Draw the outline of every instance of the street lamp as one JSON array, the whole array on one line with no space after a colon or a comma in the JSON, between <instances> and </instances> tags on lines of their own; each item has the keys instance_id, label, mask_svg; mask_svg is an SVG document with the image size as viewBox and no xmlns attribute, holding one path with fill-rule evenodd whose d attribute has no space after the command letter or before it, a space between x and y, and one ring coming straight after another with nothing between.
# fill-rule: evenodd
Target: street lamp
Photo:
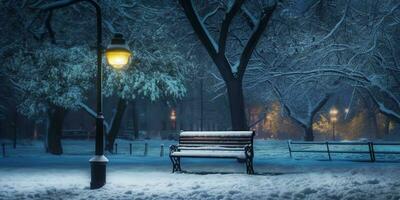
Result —
<instances>
[{"instance_id":1,"label":"street lamp","mask_svg":"<svg viewBox=\"0 0 400 200\"><path fill-rule=\"evenodd\" d=\"M332 108L329 113L330 113L330 118L332 125L332 135L334 141L335 139L335 123L337 122L337 118L338 110L336 108Z\"/></svg>"},{"instance_id":2,"label":"street lamp","mask_svg":"<svg viewBox=\"0 0 400 200\"><path fill-rule=\"evenodd\" d=\"M106 164L108 163L108 159L104 155L104 128L103 124L104 118L102 111L103 98L102 97L102 77L101 54L101 50L98 54L98 62L97 85L97 106L96 129L96 149L94 157L90 159L91 169L91 179L90 188L95 189L100 188L105 185L106 181ZM132 54L125 42L122 34L117 33L114 36L110 44L105 51L107 63L116 69L120 69L129 64L130 59Z\"/></svg>"},{"instance_id":3,"label":"street lamp","mask_svg":"<svg viewBox=\"0 0 400 200\"><path fill-rule=\"evenodd\" d=\"M53 11L59 9L81 2L86 2L90 4L95 8L96 14L96 38L97 64L96 87L96 109L97 113L96 118L96 126L95 149L95 156L90 159L91 169L91 178L90 189L98 189L105 185L106 181L106 164L108 163L108 159L104 155L104 118L102 110L103 105L102 90L102 78L103 76L102 59L103 50L102 45L102 21L101 8L96 0L69 0L67 1L56 1L41 7L42 11L48 12L45 25L54 41L54 33L51 27L51 22ZM131 54L121 34L116 34L105 52L108 63L115 68L121 69L130 62Z\"/></svg>"}]
</instances>

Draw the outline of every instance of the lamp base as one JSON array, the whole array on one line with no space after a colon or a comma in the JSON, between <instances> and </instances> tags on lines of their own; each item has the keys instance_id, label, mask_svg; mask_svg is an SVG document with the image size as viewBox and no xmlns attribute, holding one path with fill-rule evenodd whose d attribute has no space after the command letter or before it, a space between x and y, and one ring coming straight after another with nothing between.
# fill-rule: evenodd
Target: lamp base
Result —
<instances>
[{"instance_id":1,"label":"lamp base","mask_svg":"<svg viewBox=\"0 0 400 200\"><path fill-rule=\"evenodd\" d=\"M103 155L99 155L101 156L96 155L96 156L91 159L90 158L91 172L91 178L90 189L96 189L100 188L105 185L106 181L106 166L108 162L108 159Z\"/></svg>"}]
</instances>

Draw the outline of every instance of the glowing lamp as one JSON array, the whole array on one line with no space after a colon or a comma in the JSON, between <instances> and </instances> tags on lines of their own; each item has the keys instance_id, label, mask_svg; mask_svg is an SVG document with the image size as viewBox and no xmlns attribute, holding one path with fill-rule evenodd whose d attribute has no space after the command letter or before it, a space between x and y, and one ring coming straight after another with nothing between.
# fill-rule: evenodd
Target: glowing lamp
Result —
<instances>
[{"instance_id":1,"label":"glowing lamp","mask_svg":"<svg viewBox=\"0 0 400 200\"><path fill-rule=\"evenodd\" d=\"M336 108L332 108L329 113L330 113L331 120L332 122L336 122L337 121L337 117L338 111Z\"/></svg>"},{"instance_id":2,"label":"glowing lamp","mask_svg":"<svg viewBox=\"0 0 400 200\"><path fill-rule=\"evenodd\" d=\"M334 116L338 114L338 110L336 108L332 108L330 111L330 115L333 116Z\"/></svg>"},{"instance_id":3,"label":"glowing lamp","mask_svg":"<svg viewBox=\"0 0 400 200\"><path fill-rule=\"evenodd\" d=\"M170 119L173 121L177 120L176 119L176 114L175 110L172 110L171 112Z\"/></svg>"},{"instance_id":4,"label":"glowing lamp","mask_svg":"<svg viewBox=\"0 0 400 200\"><path fill-rule=\"evenodd\" d=\"M105 53L107 62L111 66L116 69L120 69L129 64L130 61L132 56L132 53L126 43L124 39L122 34L115 34L112 40L110 45L107 48Z\"/></svg>"}]
</instances>

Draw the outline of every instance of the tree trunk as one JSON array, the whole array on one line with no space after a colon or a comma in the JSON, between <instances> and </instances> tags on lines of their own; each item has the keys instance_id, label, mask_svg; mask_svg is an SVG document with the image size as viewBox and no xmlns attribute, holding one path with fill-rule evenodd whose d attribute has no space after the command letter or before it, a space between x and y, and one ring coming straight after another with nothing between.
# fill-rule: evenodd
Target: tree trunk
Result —
<instances>
[{"instance_id":1,"label":"tree trunk","mask_svg":"<svg viewBox=\"0 0 400 200\"><path fill-rule=\"evenodd\" d=\"M139 122L138 124L139 118L137 108L137 102L138 101L134 100L132 102L132 114L133 126L134 140L139 139Z\"/></svg>"},{"instance_id":2,"label":"tree trunk","mask_svg":"<svg viewBox=\"0 0 400 200\"><path fill-rule=\"evenodd\" d=\"M386 136L390 134L390 127L391 121L389 117L385 117L384 126L384 136Z\"/></svg>"},{"instance_id":3,"label":"tree trunk","mask_svg":"<svg viewBox=\"0 0 400 200\"><path fill-rule=\"evenodd\" d=\"M237 131L249 130L247 123L244 105L244 100L243 93L242 84L241 80L234 79L226 83L227 87L229 101L230 107L231 118L232 130Z\"/></svg>"},{"instance_id":4,"label":"tree trunk","mask_svg":"<svg viewBox=\"0 0 400 200\"><path fill-rule=\"evenodd\" d=\"M63 153L63 151L61 141L63 125L64 120L67 112L64 108L57 106L51 106L51 107L48 114L49 116L49 124L48 129L47 144L48 152L52 154L59 155Z\"/></svg>"},{"instance_id":5,"label":"tree trunk","mask_svg":"<svg viewBox=\"0 0 400 200\"><path fill-rule=\"evenodd\" d=\"M118 135L120 128L121 123L127 104L125 100L121 98L119 98L116 112L112 122L110 130L106 137L107 141L106 142L106 150L110 151L108 152L113 152L114 143L117 135Z\"/></svg>"},{"instance_id":6,"label":"tree trunk","mask_svg":"<svg viewBox=\"0 0 400 200\"><path fill-rule=\"evenodd\" d=\"M303 127L304 129L304 141L314 141L314 137L313 130L312 126L308 126L310 127Z\"/></svg>"}]
</instances>

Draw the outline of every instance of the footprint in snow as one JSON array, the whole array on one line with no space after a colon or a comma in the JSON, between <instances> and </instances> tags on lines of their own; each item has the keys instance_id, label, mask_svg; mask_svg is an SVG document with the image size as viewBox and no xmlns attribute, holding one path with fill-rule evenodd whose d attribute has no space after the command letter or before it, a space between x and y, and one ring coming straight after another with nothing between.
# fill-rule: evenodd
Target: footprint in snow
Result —
<instances>
[{"instance_id":1,"label":"footprint in snow","mask_svg":"<svg viewBox=\"0 0 400 200\"><path fill-rule=\"evenodd\" d=\"M239 193L238 191L232 190L228 192L230 193L229 194L233 195Z\"/></svg>"},{"instance_id":2,"label":"footprint in snow","mask_svg":"<svg viewBox=\"0 0 400 200\"><path fill-rule=\"evenodd\" d=\"M196 185L191 188L193 189L199 189L201 187L198 185Z\"/></svg>"},{"instance_id":3,"label":"footprint in snow","mask_svg":"<svg viewBox=\"0 0 400 200\"><path fill-rule=\"evenodd\" d=\"M362 184L357 181L356 181L351 182L355 185L360 185Z\"/></svg>"},{"instance_id":4,"label":"footprint in snow","mask_svg":"<svg viewBox=\"0 0 400 200\"><path fill-rule=\"evenodd\" d=\"M318 192L317 191L313 189L309 188L306 188L304 189L300 192L306 195L314 193Z\"/></svg>"},{"instance_id":5,"label":"footprint in snow","mask_svg":"<svg viewBox=\"0 0 400 200\"><path fill-rule=\"evenodd\" d=\"M369 180L365 182L368 184L379 184L379 181L376 179L372 180Z\"/></svg>"}]
</instances>

